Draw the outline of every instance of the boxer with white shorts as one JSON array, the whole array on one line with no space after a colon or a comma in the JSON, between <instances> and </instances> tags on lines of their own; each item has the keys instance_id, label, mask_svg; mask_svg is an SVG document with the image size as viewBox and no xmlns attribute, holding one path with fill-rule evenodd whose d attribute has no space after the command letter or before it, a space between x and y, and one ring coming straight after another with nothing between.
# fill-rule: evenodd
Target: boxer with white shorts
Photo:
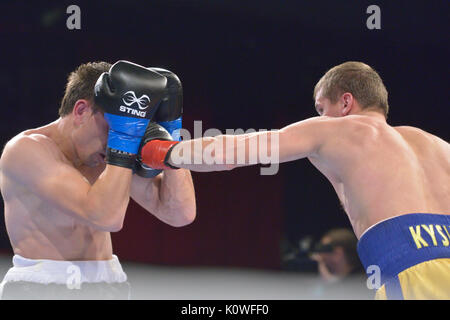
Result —
<instances>
[{"instance_id":1,"label":"boxer with white shorts","mask_svg":"<svg viewBox=\"0 0 450 320\"><path fill-rule=\"evenodd\" d=\"M14 253L13 266L6 275L2 284L4 298L19 299L57 299L87 297L97 299L128 298L127 279L118 259L113 253L110 232L118 232L122 228L128 203L131 197L145 209L167 224L178 227L189 224L194 220L196 212L195 197L192 179L189 170L166 171L149 174L141 165L137 156L141 142L145 135L149 121L159 121L174 128L180 124L181 100L176 92L176 102L172 99L175 77L166 70L147 68L125 61L120 61L112 65L102 62L83 64L70 75L59 112L60 118L45 126L24 131L13 138L5 145L0 161L0 187L4 202L6 226ZM166 108L179 108L176 112Z\"/></svg>"}]
</instances>

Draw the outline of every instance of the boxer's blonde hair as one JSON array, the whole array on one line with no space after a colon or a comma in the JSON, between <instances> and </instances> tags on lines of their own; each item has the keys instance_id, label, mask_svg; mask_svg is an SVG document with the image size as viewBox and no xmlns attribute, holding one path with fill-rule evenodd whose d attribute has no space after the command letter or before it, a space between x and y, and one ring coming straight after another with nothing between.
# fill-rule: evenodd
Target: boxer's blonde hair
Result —
<instances>
[{"instance_id":1,"label":"boxer's blonde hair","mask_svg":"<svg viewBox=\"0 0 450 320\"><path fill-rule=\"evenodd\" d=\"M81 99L85 99L93 102L94 94L94 87L97 80L102 73L109 71L111 64L106 62L91 62L80 65L75 71L70 73L68 77L64 96L61 102L61 105L59 109L59 116L63 117L71 113L77 100ZM100 111L100 108L93 103L93 112Z\"/></svg>"},{"instance_id":2,"label":"boxer's blonde hair","mask_svg":"<svg viewBox=\"0 0 450 320\"><path fill-rule=\"evenodd\" d=\"M341 95L347 92L351 93L360 104L363 109L376 109L382 112L387 119L389 109L388 100L388 93L379 74L367 64L361 62L349 61L336 66L327 71L318 82L315 87L313 97L315 100L318 91L322 89L322 96L328 98L333 104L336 103Z\"/></svg>"}]
</instances>

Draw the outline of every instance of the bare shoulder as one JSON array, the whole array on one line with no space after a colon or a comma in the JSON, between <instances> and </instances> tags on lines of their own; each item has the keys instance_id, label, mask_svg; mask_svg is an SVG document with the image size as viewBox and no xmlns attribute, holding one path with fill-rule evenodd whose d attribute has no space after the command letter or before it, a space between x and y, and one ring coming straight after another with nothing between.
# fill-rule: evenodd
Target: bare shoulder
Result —
<instances>
[{"instance_id":1,"label":"bare shoulder","mask_svg":"<svg viewBox=\"0 0 450 320\"><path fill-rule=\"evenodd\" d=\"M319 117L312 117L289 125L280 130L280 161L283 162L304 158L326 157L330 154L335 154L335 149L347 149L353 146L349 142L353 140L349 138L349 134L355 134L356 128L359 124L345 117L340 118L336 117L321 116Z\"/></svg>"},{"instance_id":2,"label":"bare shoulder","mask_svg":"<svg viewBox=\"0 0 450 320\"><path fill-rule=\"evenodd\" d=\"M351 139L352 143L357 143L357 141L366 139L375 135L380 125L376 123L368 117L354 116L338 117L320 116L318 117L312 117L298 122L284 128L286 131L290 131L302 137L307 136L316 141L319 145L328 144L333 144L336 142L342 143Z\"/></svg>"},{"instance_id":3,"label":"bare shoulder","mask_svg":"<svg viewBox=\"0 0 450 320\"><path fill-rule=\"evenodd\" d=\"M335 130L344 126L349 126L353 123L344 117L341 118L324 116L318 116L314 117L308 118L307 119L293 123L283 129L306 130L311 129L312 131L321 130L327 130L325 131L331 130L331 131ZM321 134L317 131L316 134Z\"/></svg>"},{"instance_id":4,"label":"bare shoulder","mask_svg":"<svg viewBox=\"0 0 450 320\"><path fill-rule=\"evenodd\" d=\"M423 130L419 128L408 126L403 126L394 128L412 148L416 150L418 154L420 154L429 158L438 159L442 159L444 163L450 164L450 144L444 140L437 136Z\"/></svg>"},{"instance_id":5,"label":"bare shoulder","mask_svg":"<svg viewBox=\"0 0 450 320\"><path fill-rule=\"evenodd\" d=\"M32 130L28 130L17 135L7 142L3 150L0 160L0 169L4 174L5 171L14 170L25 165L29 168L35 166L32 164L39 164L39 160L53 160L57 161L60 153L57 145L51 138L43 134L35 132Z\"/></svg>"},{"instance_id":6,"label":"bare shoulder","mask_svg":"<svg viewBox=\"0 0 450 320\"><path fill-rule=\"evenodd\" d=\"M425 136L429 138L438 138L438 137L420 128L411 126L394 126L396 127L392 127L400 133L405 134L417 135L421 135Z\"/></svg>"},{"instance_id":7,"label":"bare shoulder","mask_svg":"<svg viewBox=\"0 0 450 320\"><path fill-rule=\"evenodd\" d=\"M377 133L383 125L380 121L374 121L374 120L364 116L353 116L338 117L320 117L316 121L317 125L324 129L327 137L331 140L339 139L344 138L349 138L356 139L352 141L355 142L360 138L366 139L373 135Z\"/></svg>"},{"instance_id":8,"label":"bare shoulder","mask_svg":"<svg viewBox=\"0 0 450 320\"><path fill-rule=\"evenodd\" d=\"M46 150L51 151L56 150L57 146L53 140L47 136L43 134L35 132L31 130L27 130L17 135L8 141L5 146L2 153L2 158L10 153L19 153L23 152L28 153L35 151L39 151Z\"/></svg>"},{"instance_id":9,"label":"bare shoulder","mask_svg":"<svg viewBox=\"0 0 450 320\"><path fill-rule=\"evenodd\" d=\"M425 140L429 142L435 143L448 147L450 147L449 143L444 140L443 139L424 130L416 127L408 126L398 126L396 127L392 127L399 133L406 138L408 138L416 140Z\"/></svg>"},{"instance_id":10,"label":"bare shoulder","mask_svg":"<svg viewBox=\"0 0 450 320\"><path fill-rule=\"evenodd\" d=\"M410 126L395 126L397 127L393 127L396 131L403 135L414 135L428 137L426 138L431 138L433 135L419 128Z\"/></svg>"},{"instance_id":11,"label":"bare shoulder","mask_svg":"<svg viewBox=\"0 0 450 320\"><path fill-rule=\"evenodd\" d=\"M346 131L352 131L356 129L361 128L361 129L376 126L378 125L379 121L375 121L369 117L365 116L353 115L342 117L331 117L325 116L309 118L314 121L318 124L322 124L324 126L329 127L334 130L338 129Z\"/></svg>"}]
</instances>

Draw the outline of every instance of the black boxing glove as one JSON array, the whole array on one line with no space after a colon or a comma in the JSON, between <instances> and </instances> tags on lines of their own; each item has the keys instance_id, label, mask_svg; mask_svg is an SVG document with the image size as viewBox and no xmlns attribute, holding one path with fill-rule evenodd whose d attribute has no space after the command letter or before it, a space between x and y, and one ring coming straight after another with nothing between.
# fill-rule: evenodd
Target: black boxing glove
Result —
<instances>
[{"instance_id":1,"label":"black boxing glove","mask_svg":"<svg viewBox=\"0 0 450 320\"><path fill-rule=\"evenodd\" d=\"M142 138L145 132L147 125L154 115L161 100L164 97L167 80L163 75L139 65L126 61L119 61L110 67L109 71L102 74L97 81L94 90L94 102L103 109L105 118L109 125L108 144L106 159L107 163L128 168L133 168L136 156Z\"/></svg>"},{"instance_id":2,"label":"black boxing glove","mask_svg":"<svg viewBox=\"0 0 450 320\"><path fill-rule=\"evenodd\" d=\"M180 130L182 127L183 99L183 91L181 82L177 75L168 70L160 68L150 68L148 69L159 73L167 78L167 84L165 90L164 96L154 117L154 120L168 131L174 140L181 141Z\"/></svg>"},{"instance_id":3,"label":"black boxing glove","mask_svg":"<svg viewBox=\"0 0 450 320\"><path fill-rule=\"evenodd\" d=\"M181 141L180 132L182 125L183 99L183 91L181 82L176 74L168 70L160 68L154 68L152 67L147 69L163 74L167 79L167 83L163 97L156 113L153 119L155 121L166 129L174 140ZM160 169L152 169L143 163L140 157L137 157L134 169L134 173L136 173L140 176L147 178L153 178L163 171ZM142 143L140 148L142 148Z\"/></svg>"}]
</instances>

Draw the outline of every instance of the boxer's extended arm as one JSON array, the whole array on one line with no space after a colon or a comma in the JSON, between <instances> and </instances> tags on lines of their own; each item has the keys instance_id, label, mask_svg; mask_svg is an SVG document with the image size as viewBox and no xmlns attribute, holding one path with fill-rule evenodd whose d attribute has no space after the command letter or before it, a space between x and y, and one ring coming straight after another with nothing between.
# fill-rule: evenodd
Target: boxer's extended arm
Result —
<instances>
[{"instance_id":1,"label":"boxer's extended arm","mask_svg":"<svg viewBox=\"0 0 450 320\"><path fill-rule=\"evenodd\" d=\"M336 137L339 118L314 117L290 125L278 130L237 135L222 135L185 141L177 144L170 151L170 157L167 161L170 165L195 171L216 171L229 170L237 167L257 164L278 163L290 161L316 155L325 142Z\"/></svg>"},{"instance_id":2,"label":"boxer's extended arm","mask_svg":"<svg viewBox=\"0 0 450 320\"><path fill-rule=\"evenodd\" d=\"M195 218L196 212L195 193L191 175L188 170L166 170L161 174L152 179L141 177L137 175L133 175L131 186L131 197L139 204L149 212L156 216L160 220L172 226L178 227L186 225L192 222Z\"/></svg>"},{"instance_id":3,"label":"boxer's extended arm","mask_svg":"<svg viewBox=\"0 0 450 320\"><path fill-rule=\"evenodd\" d=\"M108 165L96 182L92 185L73 167L59 159L47 138L39 135L20 137L8 143L1 158L1 168L3 175L9 179L46 202L49 208L55 208L65 214L73 216L91 227L101 230L113 232L119 230L122 225L129 199L132 170L116 166Z\"/></svg>"}]
</instances>

